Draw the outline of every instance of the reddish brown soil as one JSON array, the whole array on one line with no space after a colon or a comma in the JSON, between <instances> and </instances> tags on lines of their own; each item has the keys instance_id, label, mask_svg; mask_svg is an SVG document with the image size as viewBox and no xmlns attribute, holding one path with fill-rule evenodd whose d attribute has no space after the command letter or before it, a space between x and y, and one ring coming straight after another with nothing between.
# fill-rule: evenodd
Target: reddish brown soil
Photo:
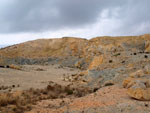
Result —
<instances>
[{"instance_id":1,"label":"reddish brown soil","mask_svg":"<svg viewBox=\"0 0 150 113\"><path fill-rule=\"evenodd\" d=\"M124 111L131 113L136 109L137 111L143 109L141 110L146 110L145 113L150 110L150 108L146 107L150 105L150 102L144 101L138 101L130 98L127 94L125 89L118 86L108 86L110 87L105 87L92 94L90 94L84 97L73 99L66 99L68 98L61 100L63 99L51 100L45 100L40 102L36 105L34 107L32 111L26 113L29 113L69 113L74 113L72 112L78 113L82 112L84 113L89 112L89 113L94 111L95 110L96 113L99 113L101 110L101 113L115 113L115 111L118 112L122 113ZM89 110L94 109L93 111L91 111ZM113 109L114 107L114 110L111 110L111 108ZM135 108L132 108L133 107Z\"/></svg>"}]
</instances>

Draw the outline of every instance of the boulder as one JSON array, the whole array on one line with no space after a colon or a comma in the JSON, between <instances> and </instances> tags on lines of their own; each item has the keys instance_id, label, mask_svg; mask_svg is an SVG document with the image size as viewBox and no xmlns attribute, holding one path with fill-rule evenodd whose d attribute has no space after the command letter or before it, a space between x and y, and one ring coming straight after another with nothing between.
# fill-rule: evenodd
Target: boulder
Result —
<instances>
[{"instance_id":1,"label":"boulder","mask_svg":"<svg viewBox=\"0 0 150 113\"><path fill-rule=\"evenodd\" d=\"M150 88L145 89L141 88L139 88L133 89L132 88L128 89L128 92L127 92L129 96L136 99L141 100L147 101L150 100Z\"/></svg>"},{"instance_id":2,"label":"boulder","mask_svg":"<svg viewBox=\"0 0 150 113\"><path fill-rule=\"evenodd\" d=\"M145 75L143 77L143 75L141 76L140 74L143 74L143 70L139 70L135 72L131 74L132 75L124 80L122 86L123 84L123 87L128 89L127 92L129 96L135 99L140 100L146 100L144 101L150 100L150 80L149 75Z\"/></svg>"},{"instance_id":3,"label":"boulder","mask_svg":"<svg viewBox=\"0 0 150 113\"><path fill-rule=\"evenodd\" d=\"M134 88L132 89L139 88L149 88L150 84L150 79L142 78L135 78L129 77L125 79L122 84L124 88L128 88L126 89L130 88Z\"/></svg>"}]
</instances>

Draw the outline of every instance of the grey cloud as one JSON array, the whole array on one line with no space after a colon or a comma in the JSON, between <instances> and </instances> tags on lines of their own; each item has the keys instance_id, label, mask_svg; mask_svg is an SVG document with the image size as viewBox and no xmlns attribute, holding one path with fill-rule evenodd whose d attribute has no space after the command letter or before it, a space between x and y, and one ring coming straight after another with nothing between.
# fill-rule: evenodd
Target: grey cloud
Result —
<instances>
[{"instance_id":1,"label":"grey cloud","mask_svg":"<svg viewBox=\"0 0 150 113\"><path fill-rule=\"evenodd\" d=\"M62 29L67 28L73 29L74 28L82 28L83 26L87 26L91 24L96 23L98 18L100 14L103 10L107 9L109 10L109 14L107 18L109 19L114 18L112 19L120 20L121 23L118 23L118 29L114 30L114 34L119 35L132 35L143 33L148 33L150 30L147 28L150 28L150 15L149 10L150 10L149 6L150 2L149 0L1 0L0 3L0 33L8 33L31 32L37 32L50 31ZM114 14L116 10L114 9L118 8L120 9L116 12L118 16L114 15Z\"/></svg>"},{"instance_id":2,"label":"grey cloud","mask_svg":"<svg viewBox=\"0 0 150 113\"><path fill-rule=\"evenodd\" d=\"M118 15L119 15L118 17L121 21L122 25L118 28L118 34L125 35L138 35L148 33L150 33L150 29L147 28L150 28L150 15L149 10L150 12L150 6L149 8L150 1L148 0L128 0L128 2L122 7L121 8Z\"/></svg>"},{"instance_id":3,"label":"grey cloud","mask_svg":"<svg viewBox=\"0 0 150 113\"><path fill-rule=\"evenodd\" d=\"M77 28L96 22L97 19L102 10L104 9L116 7L123 4L123 0L115 0L115 2L111 2L110 0L22 0L12 0L10 4L10 0L6 0L5 5L5 7L0 8L0 15L1 19L0 20L0 33L6 33L27 32L36 32L50 30L56 30L64 28Z\"/></svg>"}]
</instances>

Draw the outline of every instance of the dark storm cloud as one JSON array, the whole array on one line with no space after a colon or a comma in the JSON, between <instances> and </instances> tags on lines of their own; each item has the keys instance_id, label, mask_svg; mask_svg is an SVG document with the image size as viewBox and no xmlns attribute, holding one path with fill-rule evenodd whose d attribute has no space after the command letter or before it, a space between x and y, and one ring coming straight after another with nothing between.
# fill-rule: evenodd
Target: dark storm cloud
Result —
<instances>
[{"instance_id":1,"label":"dark storm cloud","mask_svg":"<svg viewBox=\"0 0 150 113\"><path fill-rule=\"evenodd\" d=\"M150 20L150 16L149 9L150 0L1 0L0 3L0 33L8 33L31 32L36 32L57 30L67 28L80 28L84 26L89 25L98 21L99 16L102 11L106 9L110 11L109 12L107 16L108 19L114 18L115 19L120 20L121 23L117 23L119 24L116 33L121 34L133 34L138 32L142 33L149 32ZM118 8L117 15L114 15L115 9Z\"/></svg>"},{"instance_id":2,"label":"dark storm cloud","mask_svg":"<svg viewBox=\"0 0 150 113\"><path fill-rule=\"evenodd\" d=\"M88 25L88 24L96 22L96 20L102 10L106 8L112 8L122 4L124 2L120 0L115 0L115 2L110 2L110 0L2 0L1 2L0 0L2 7L0 7L0 33L25 32L36 32L48 30L55 30L64 28L68 28L81 27L84 25Z\"/></svg>"}]
</instances>

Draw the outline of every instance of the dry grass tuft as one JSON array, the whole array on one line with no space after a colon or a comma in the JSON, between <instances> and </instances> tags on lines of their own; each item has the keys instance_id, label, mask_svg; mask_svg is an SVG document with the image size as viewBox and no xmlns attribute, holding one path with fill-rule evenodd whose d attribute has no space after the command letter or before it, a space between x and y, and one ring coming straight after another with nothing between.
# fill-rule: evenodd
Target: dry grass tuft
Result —
<instances>
[{"instance_id":1,"label":"dry grass tuft","mask_svg":"<svg viewBox=\"0 0 150 113\"><path fill-rule=\"evenodd\" d=\"M0 112L5 113L7 112L12 113L23 113L24 111L28 111L32 109L32 105L36 104L36 102L41 101L39 100L54 99L60 98L73 97L80 97L85 96L85 95L93 92L93 91L87 88L83 87L77 87L79 88L72 87L68 85L69 86L62 86L53 82L50 82L48 86L44 89L34 89L32 88L28 90L24 91L9 93L1 93L0 96Z\"/></svg>"}]
</instances>

